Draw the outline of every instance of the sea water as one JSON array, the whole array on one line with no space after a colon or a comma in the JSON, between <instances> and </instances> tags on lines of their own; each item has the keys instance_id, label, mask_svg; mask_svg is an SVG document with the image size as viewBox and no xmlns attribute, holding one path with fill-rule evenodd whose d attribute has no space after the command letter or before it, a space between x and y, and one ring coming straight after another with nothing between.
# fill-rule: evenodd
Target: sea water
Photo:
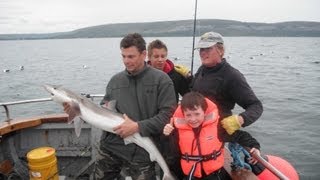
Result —
<instances>
[{"instance_id":1,"label":"sea water","mask_svg":"<svg viewBox=\"0 0 320 180\"><path fill-rule=\"evenodd\" d=\"M258 97L262 101L264 108L263 114L259 120L244 129L250 132L261 144L262 153L269 154L283 157L293 164L302 179L318 179L320 175L320 132L320 38L262 37L225 37L227 61L242 72ZM72 39L13 41L0 41L0 103L39 98L49 97L48 93L43 89L42 85L47 83L51 84L62 85L78 93L104 94L106 85L112 75L124 69L119 48L120 38L102 38L98 39ZM169 57L176 64L182 64L190 67L192 54L192 37L160 37L168 45ZM9 106L11 118L20 117L26 117L58 112L62 112L62 107L52 102ZM194 51L193 72L195 73L200 64L198 51ZM0 106L0 122L6 119L4 108ZM149 42L157 38L148 37L145 41ZM242 108L236 107L235 113L241 112ZM24 70L20 70L20 66L24 66ZM3 72L6 68L10 72Z\"/></svg>"}]
</instances>

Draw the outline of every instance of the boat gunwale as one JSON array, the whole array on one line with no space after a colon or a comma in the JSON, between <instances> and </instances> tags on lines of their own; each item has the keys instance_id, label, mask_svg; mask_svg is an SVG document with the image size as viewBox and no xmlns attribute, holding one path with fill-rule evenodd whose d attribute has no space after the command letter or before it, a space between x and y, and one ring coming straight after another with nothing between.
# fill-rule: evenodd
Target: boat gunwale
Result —
<instances>
[{"instance_id":1,"label":"boat gunwale","mask_svg":"<svg viewBox=\"0 0 320 180\"><path fill-rule=\"evenodd\" d=\"M68 118L68 114L64 113L60 113L62 114L53 114L47 115L37 116L26 118L19 118L8 121L6 121L0 122L0 136L2 136L9 133L23 129L39 126L46 123L66 123Z\"/></svg>"}]
</instances>

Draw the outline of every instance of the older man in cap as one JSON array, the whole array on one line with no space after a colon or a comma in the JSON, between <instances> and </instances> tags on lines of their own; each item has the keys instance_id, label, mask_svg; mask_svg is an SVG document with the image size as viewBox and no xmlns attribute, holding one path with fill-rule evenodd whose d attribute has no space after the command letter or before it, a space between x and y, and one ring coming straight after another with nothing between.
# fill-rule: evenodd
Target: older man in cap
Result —
<instances>
[{"instance_id":1,"label":"older man in cap","mask_svg":"<svg viewBox=\"0 0 320 180\"><path fill-rule=\"evenodd\" d=\"M219 33L213 32L207 32L201 36L196 49L198 49L202 64L197 71L193 78L192 86L192 90L199 92L217 104L222 126L228 134L232 134L241 127L247 126L256 121L261 115L263 111L262 103L257 97L241 72L230 65L224 57L225 50L223 37ZM245 110L239 114L232 114L232 110L234 107L236 103Z\"/></svg>"}]
</instances>

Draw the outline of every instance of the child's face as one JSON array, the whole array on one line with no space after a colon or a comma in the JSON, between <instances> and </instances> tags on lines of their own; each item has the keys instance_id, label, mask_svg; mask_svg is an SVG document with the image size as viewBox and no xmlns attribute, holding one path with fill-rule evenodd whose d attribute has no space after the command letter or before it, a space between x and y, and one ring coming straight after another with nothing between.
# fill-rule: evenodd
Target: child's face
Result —
<instances>
[{"instance_id":1,"label":"child's face","mask_svg":"<svg viewBox=\"0 0 320 180\"><path fill-rule=\"evenodd\" d=\"M192 128L196 128L200 126L204 120L205 114L205 113L201 107L199 106L195 106L196 109L194 110L187 109L184 111L184 115L187 122Z\"/></svg>"}]
</instances>

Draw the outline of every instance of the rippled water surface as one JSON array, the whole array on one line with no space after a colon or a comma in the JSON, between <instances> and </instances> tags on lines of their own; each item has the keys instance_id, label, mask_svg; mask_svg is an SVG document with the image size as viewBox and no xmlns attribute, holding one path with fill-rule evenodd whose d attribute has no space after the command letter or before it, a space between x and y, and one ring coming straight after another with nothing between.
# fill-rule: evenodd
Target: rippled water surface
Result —
<instances>
[{"instance_id":1,"label":"rippled water surface","mask_svg":"<svg viewBox=\"0 0 320 180\"><path fill-rule=\"evenodd\" d=\"M296 167L301 179L318 179L320 175L319 166L320 168L320 110L320 38L289 38L233 37L226 37L226 56L229 62L243 73L254 90L263 103L264 107L264 112L261 118L251 126L244 128L261 142L263 153L280 156L288 160ZM107 83L112 74L123 69L119 46L120 38L102 39L39 40L25 41L0 41L0 102L5 102L48 97L47 92L40 86L45 83L62 85L70 89L80 93L103 94ZM159 38L168 44L170 59L176 59L175 63L190 66L192 38ZM52 102L45 103L20 105L9 107L12 117L22 117L57 112L61 112L62 108ZM198 52L195 50L194 72L199 65ZM4 108L0 108L0 121L5 119ZM156 38L145 38L148 43ZM240 112L241 108L236 108L234 112ZM24 70L20 72L20 66L24 66ZM3 72L4 68L11 72Z\"/></svg>"}]
</instances>

